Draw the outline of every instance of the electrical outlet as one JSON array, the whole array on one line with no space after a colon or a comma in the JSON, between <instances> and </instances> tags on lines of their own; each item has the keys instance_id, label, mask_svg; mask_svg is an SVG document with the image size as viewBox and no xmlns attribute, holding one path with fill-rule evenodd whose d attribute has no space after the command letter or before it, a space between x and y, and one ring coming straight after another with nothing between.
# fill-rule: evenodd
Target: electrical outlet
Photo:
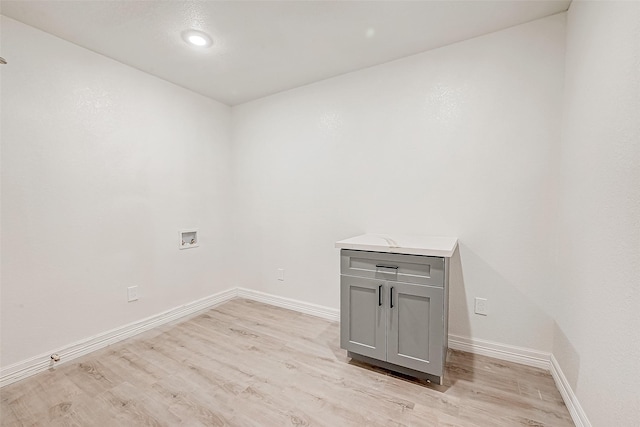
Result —
<instances>
[{"instance_id":1,"label":"electrical outlet","mask_svg":"<svg viewBox=\"0 0 640 427\"><path fill-rule=\"evenodd\" d=\"M475 306L474 308L475 314L482 315L488 315L487 310L487 299L483 298L480 298L476 297L475 300Z\"/></svg>"},{"instance_id":2,"label":"electrical outlet","mask_svg":"<svg viewBox=\"0 0 640 427\"><path fill-rule=\"evenodd\" d=\"M277 271L277 280L282 281L284 281L284 269L282 268L278 268Z\"/></svg>"},{"instance_id":3,"label":"electrical outlet","mask_svg":"<svg viewBox=\"0 0 640 427\"><path fill-rule=\"evenodd\" d=\"M138 300L138 286L130 286L132 287L128 287L127 290L128 302L130 302Z\"/></svg>"}]
</instances>

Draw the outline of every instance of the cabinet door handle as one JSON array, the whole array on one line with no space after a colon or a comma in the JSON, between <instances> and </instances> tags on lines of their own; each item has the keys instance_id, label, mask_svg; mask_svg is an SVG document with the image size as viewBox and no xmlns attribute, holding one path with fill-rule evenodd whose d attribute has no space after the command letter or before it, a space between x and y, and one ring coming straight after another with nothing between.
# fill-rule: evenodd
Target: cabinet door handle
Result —
<instances>
[{"instance_id":1,"label":"cabinet door handle","mask_svg":"<svg viewBox=\"0 0 640 427\"><path fill-rule=\"evenodd\" d=\"M382 306L382 285L383 284L379 285L378 292L379 306Z\"/></svg>"},{"instance_id":2,"label":"cabinet door handle","mask_svg":"<svg viewBox=\"0 0 640 427\"><path fill-rule=\"evenodd\" d=\"M376 268L385 268L398 270L399 267L397 266L393 266L380 264L376 264Z\"/></svg>"},{"instance_id":3,"label":"cabinet door handle","mask_svg":"<svg viewBox=\"0 0 640 427\"><path fill-rule=\"evenodd\" d=\"M393 291L394 287L390 287L390 308L391 308L395 307L393 305Z\"/></svg>"}]
</instances>

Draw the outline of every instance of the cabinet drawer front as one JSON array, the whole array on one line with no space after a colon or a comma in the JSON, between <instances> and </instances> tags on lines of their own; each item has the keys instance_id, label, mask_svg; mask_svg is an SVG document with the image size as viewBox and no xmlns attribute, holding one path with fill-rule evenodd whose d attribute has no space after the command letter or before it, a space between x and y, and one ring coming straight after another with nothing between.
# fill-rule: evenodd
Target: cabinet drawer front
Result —
<instances>
[{"instance_id":1,"label":"cabinet drawer front","mask_svg":"<svg viewBox=\"0 0 640 427\"><path fill-rule=\"evenodd\" d=\"M341 254L341 274L387 281L394 281L443 287L444 283L444 258L415 255L393 254L342 249Z\"/></svg>"}]
</instances>

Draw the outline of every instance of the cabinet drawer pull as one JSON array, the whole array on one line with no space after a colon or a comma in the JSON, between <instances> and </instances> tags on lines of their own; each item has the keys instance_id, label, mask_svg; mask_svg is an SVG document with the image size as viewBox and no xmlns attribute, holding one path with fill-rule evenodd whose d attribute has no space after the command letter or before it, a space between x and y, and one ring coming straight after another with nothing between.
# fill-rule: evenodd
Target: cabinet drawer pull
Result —
<instances>
[{"instance_id":1,"label":"cabinet drawer pull","mask_svg":"<svg viewBox=\"0 0 640 427\"><path fill-rule=\"evenodd\" d=\"M381 306L382 306L382 283L378 288L378 300L379 298L378 305Z\"/></svg>"},{"instance_id":2,"label":"cabinet drawer pull","mask_svg":"<svg viewBox=\"0 0 640 427\"><path fill-rule=\"evenodd\" d=\"M400 267L396 266L392 266L380 264L376 264L376 268L383 268L399 270L397 269Z\"/></svg>"},{"instance_id":3,"label":"cabinet drawer pull","mask_svg":"<svg viewBox=\"0 0 640 427\"><path fill-rule=\"evenodd\" d=\"M395 307L393 305L393 291L394 287L390 287L390 308L391 308Z\"/></svg>"}]
</instances>

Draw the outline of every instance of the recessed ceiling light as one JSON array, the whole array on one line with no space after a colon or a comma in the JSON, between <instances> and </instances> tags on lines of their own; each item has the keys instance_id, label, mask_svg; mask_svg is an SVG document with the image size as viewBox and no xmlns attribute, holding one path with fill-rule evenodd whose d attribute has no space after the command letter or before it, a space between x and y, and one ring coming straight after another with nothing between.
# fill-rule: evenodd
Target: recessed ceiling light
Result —
<instances>
[{"instance_id":1,"label":"recessed ceiling light","mask_svg":"<svg viewBox=\"0 0 640 427\"><path fill-rule=\"evenodd\" d=\"M203 32L195 30L189 30L182 33L182 37L185 42L192 46L199 47L210 47L213 43L213 42L210 36Z\"/></svg>"}]
</instances>

